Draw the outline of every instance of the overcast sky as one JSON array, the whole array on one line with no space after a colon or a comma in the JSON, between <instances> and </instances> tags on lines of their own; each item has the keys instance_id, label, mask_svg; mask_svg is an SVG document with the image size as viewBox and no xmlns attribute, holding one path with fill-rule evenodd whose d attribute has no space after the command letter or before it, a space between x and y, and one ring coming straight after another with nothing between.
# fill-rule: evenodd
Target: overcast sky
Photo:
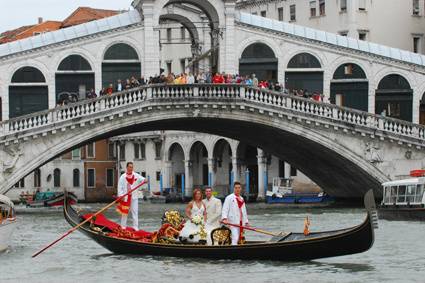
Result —
<instances>
[{"instance_id":1,"label":"overcast sky","mask_svg":"<svg viewBox=\"0 0 425 283\"><path fill-rule=\"evenodd\" d=\"M36 24L38 20L38 17L43 17L44 20L63 20L68 16L76 9L81 6L86 6L95 8L110 9L127 9L131 7L132 0L0 0L0 33L12 29L25 25Z\"/></svg>"}]
</instances>

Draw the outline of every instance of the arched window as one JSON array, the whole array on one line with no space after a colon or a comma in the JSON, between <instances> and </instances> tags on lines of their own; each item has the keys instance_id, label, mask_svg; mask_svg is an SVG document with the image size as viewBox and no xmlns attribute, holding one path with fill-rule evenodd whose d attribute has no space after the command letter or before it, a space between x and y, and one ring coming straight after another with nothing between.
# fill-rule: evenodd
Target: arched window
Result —
<instances>
[{"instance_id":1,"label":"arched window","mask_svg":"<svg viewBox=\"0 0 425 283\"><path fill-rule=\"evenodd\" d=\"M95 90L95 75L90 64L86 59L79 55L70 55L61 61L55 76L56 84L56 102L61 105L78 101L88 97L88 93Z\"/></svg>"},{"instance_id":2,"label":"arched window","mask_svg":"<svg viewBox=\"0 0 425 283\"><path fill-rule=\"evenodd\" d=\"M105 53L103 60L102 67L102 83L103 87L107 87L111 84L114 86L116 91L121 91L125 89L124 84L126 80L134 77L137 79L139 79L141 75L141 66L138 55L135 49L129 45L124 43L118 43L108 48L108 49ZM122 85L118 87L117 83L118 79L122 81Z\"/></svg>"},{"instance_id":3,"label":"arched window","mask_svg":"<svg viewBox=\"0 0 425 283\"><path fill-rule=\"evenodd\" d=\"M351 63L347 63L338 67L336 71L334 73L333 78L334 80L345 79L366 79L366 75L362 68L359 65Z\"/></svg>"},{"instance_id":4,"label":"arched window","mask_svg":"<svg viewBox=\"0 0 425 283\"><path fill-rule=\"evenodd\" d=\"M105 60L139 60L139 58L137 52L132 47L127 44L123 43L118 43L108 48L109 49L105 52L104 59Z\"/></svg>"},{"instance_id":5,"label":"arched window","mask_svg":"<svg viewBox=\"0 0 425 283\"><path fill-rule=\"evenodd\" d=\"M26 66L19 69L13 74L10 87L9 85L9 118L13 118L48 109L48 88L45 77L40 70L30 66Z\"/></svg>"},{"instance_id":6,"label":"arched window","mask_svg":"<svg viewBox=\"0 0 425 283\"><path fill-rule=\"evenodd\" d=\"M375 97L375 113L383 115L390 117L404 120L408 121L412 121L413 97L413 92L407 79L400 75L396 74L391 74L386 76L379 82Z\"/></svg>"},{"instance_id":7,"label":"arched window","mask_svg":"<svg viewBox=\"0 0 425 283\"><path fill-rule=\"evenodd\" d=\"M86 59L79 55L71 55L63 59L58 68L59 71L88 71L92 70L92 69L89 63Z\"/></svg>"},{"instance_id":8,"label":"arched window","mask_svg":"<svg viewBox=\"0 0 425 283\"><path fill-rule=\"evenodd\" d=\"M397 74L390 74L383 78L380 82L378 86L378 89L383 90L396 90L394 89L401 90L411 90L410 85L407 80L403 77Z\"/></svg>"},{"instance_id":9,"label":"arched window","mask_svg":"<svg viewBox=\"0 0 425 283\"><path fill-rule=\"evenodd\" d=\"M80 170L78 169L74 169L73 172L73 187L80 187Z\"/></svg>"},{"instance_id":10,"label":"arched window","mask_svg":"<svg viewBox=\"0 0 425 283\"><path fill-rule=\"evenodd\" d=\"M368 111L368 100L369 84L365 73L359 65L351 63L347 63L339 66L334 73L331 83L331 92L330 99L332 103L341 106L357 109L357 110Z\"/></svg>"},{"instance_id":11,"label":"arched window","mask_svg":"<svg viewBox=\"0 0 425 283\"><path fill-rule=\"evenodd\" d=\"M54 187L58 187L57 188L61 186L61 170L57 168L55 169L54 170Z\"/></svg>"},{"instance_id":12,"label":"arched window","mask_svg":"<svg viewBox=\"0 0 425 283\"><path fill-rule=\"evenodd\" d=\"M256 43L249 45L243 52L241 58L276 58L276 57L273 51L270 47L265 44L261 43Z\"/></svg>"},{"instance_id":13,"label":"arched window","mask_svg":"<svg viewBox=\"0 0 425 283\"><path fill-rule=\"evenodd\" d=\"M33 67L22 67L14 73L12 79L11 83L45 83L46 81L44 76L41 71Z\"/></svg>"},{"instance_id":14,"label":"arched window","mask_svg":"<svg viewBox=\"0 0 425 283\"><path fill-rule=\"evenodd\" d=\"M291 93L299 95L303 95L305 97L309 97L315 94L323 94L323 71L319 70L311 70L314 69L320 69L321 65L318 59L314 56L308 53L301 53L296 55L289 61L288 65L288 69L285 73L285 86L289 91Z\"/></svg>"},{"instance_id":15,"label":"arched window","mask_svg":"<svg viewBox=\"0 0 425 283\"><path fill-rule=\"evenodd\" d=\"M278 65L278 60L275 55L275 54L271 48L265 44L261 43L254 43L246 47L244 50L239 61L239 73L244 76L250 76L255 74L258 80L264 80L277 81Z\"/></svg>"},{"instance_id":16,"label":"arched window","mask_svg":"<svg viewBox=\"0 0 425 283\"><path fill-rule=\"evenodd\" d=\"M288 64L288 68L299 68L297 69L306 68L321 68L321 65L318 59L314 56L308 53L301 53L296 55L290 60Z\"/></svg>"}]
</instances>

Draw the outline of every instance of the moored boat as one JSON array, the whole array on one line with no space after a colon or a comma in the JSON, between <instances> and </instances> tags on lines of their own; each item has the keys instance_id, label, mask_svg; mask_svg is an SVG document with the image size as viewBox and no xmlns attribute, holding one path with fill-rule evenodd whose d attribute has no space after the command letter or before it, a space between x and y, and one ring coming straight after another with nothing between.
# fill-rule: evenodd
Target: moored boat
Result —
<instances>
[{"instance_id":1,"label":"moored boat","mask_svg":"<svg viewBox=\"0 0 425 283\"><path fill-rule=\"evenodd\" d=\"M54 207L63 206L64 204L64 193L62 192L37 192L34 197L22 196L21 199L21 203L22 203L28 207L32 208L49 207ZM68 192L68 198L71 203L74 204L77 202L77 197L74 193L70 192Z\"/></svg>"},{"instance_id":2,"label":"moored boat","mask_svg":"<svg viewBox=\"0 0 425 283\"><path fill-rule=\"evenodd\" d=\"M242 245L219 245L185 244L177 242L171 243L158 243L115 237L108 228L111 224L103 225L96 222L82 224L78 229L87 236L105 248L114 253L121 254L151 255L156 256L190 257L214 259L272 260L287 261L296 261L348 255L364 252L371 248L374 242L374 230L377 226L377 219L374 198L371 190L365 196L365 205L367 214L363 223L354 227L332 231L304 233L294 233L288 232L276 239L275 237L268 241L248 241ZM71 226L75 227L84 221L84 215L77 212L70 204L65 195L64 217Z\"/></svg>"},{"instance_id":3,"label":"moored boat","mask_svg":"<svg viewBox=\"0 0 425 283\"><path fill-rule=\"evenodd\" d=\"M298 193L293 190L292 185L292 178L285 178L277 177L273 179L273 184L271 190L266 191L266 203L271 204L283 204L287 205L291 207L297 206L312 205L324 206L332 204L334 202L334 198L330 196L323 192L315 193Z\"/></svg>"},{"instance_id":4,"label":"moored boat","mask_svg":"<svg viewBox=\"0 0 425 283\"><path fill-rule=\"evenodd\" d=\"M383 198L378 210L378 215L380 219L393 220L408 220L425 221L425 195L424 191L425 181L425 170L415 170L410 173L412 178L387 182L383 183Z\"/></svg>"},{"instance_id":5,"label":"moored boat","mask_svg":"<svg viewBox=\"0 0 425 283\"><path fill-rule=\"evenodd\" d=\"M0 195L0 252L6 250L9 245L13 232L17 224L17 221L15 216L14 205L12 201L4 195Z\"/></svg>"}]
</instances>

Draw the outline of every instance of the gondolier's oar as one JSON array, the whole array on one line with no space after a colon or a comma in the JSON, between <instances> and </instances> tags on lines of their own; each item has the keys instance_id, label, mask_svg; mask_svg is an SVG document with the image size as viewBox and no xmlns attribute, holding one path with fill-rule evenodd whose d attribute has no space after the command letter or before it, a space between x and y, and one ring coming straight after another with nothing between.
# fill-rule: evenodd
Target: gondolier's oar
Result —
<instances>
[{"instance_id":1,"label":"gondolier's oar","mask_svg":"<svg viewBox=\"0 0 425 283\"><path fill-rule=\"evenodd\" d=\"M32 255L32 259L33 258L37 256L60 241L73 232L83 225L88 222L101 213L120 201L121 200L128 195L132 193L143 185L147 183L147 181L143 181L143 182L132 189L125 194L116 199L111 203L104 207L93 215L74 227L70 229L63 235L59 238L52 242L48 245L39 251ZM66 205L65 202L64 205Z\"/></svg>"},{"instance_id":2,"label":"gondolier's oar","mask_svg":"<svg viewBox=\"0 0 425 283\"><path fill-rule=\"evenodd\" d=\"M241 228L245 230L255 231L256 232L272 236L283 236L283 234L281 233L278 234L266 231L252 227L238 225L236 224L226 223L220 222L225 225L230 226Z\"/></svg>"}]
</instances>

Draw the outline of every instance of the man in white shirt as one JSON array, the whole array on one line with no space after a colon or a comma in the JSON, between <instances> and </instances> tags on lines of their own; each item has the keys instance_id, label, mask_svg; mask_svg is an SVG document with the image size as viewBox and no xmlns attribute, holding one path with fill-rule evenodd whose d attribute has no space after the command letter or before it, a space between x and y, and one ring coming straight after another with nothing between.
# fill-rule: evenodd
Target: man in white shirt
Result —
<instances>
[{"instance_id":1,"label":"man in white shirt","mask_svg":"<svg viewBox=\"0 0 425 283\"><path fill-rule=\"evenodd\" d=\"M217 228L220 226L220 222L222 210L222 204L220 200L214 197L212 193L213 191L211 187L206 187L205 189L205 193L206 197L203 201L205 205L207 214L207 218L206 225L210 227L207 227L212 230L213 229Z\"/></svg>"},{"instance_id":2,"label":"man in white shirt","mask_svg":"<svg viewBox=\"0 0 425 283\"><path fill-rule=\"evenodd\" d=\"M241 192L241 184L238 182L234 182L234 192L226 197L223 207L222 214L222 224L231 224L241 226L249 226L247 214L246 207L244 200L240 194ZM232 245L237 245L243 233L243 229L229 225L231 232L232 241Z\"/></svg>"},{"instance_id":3,"label":"man in white shirt","mask_svg":"<svg viewBox=\"0 0 425 283\"><path fill-rule=\"evenodd\" d=\"M127 225L127 217L129 212L131 211L133 223L133 227L137 232L138 228L138 193L136 189L132 194L124 197L120 203L117 208L117 212L121 214L121 228L125 229ZM126 168L126 172L123 174L121 176L118 183L118 197L125 195L128 192L136 187L146 182L144 177L132 171L134 166L132 162L128 162Z\"/></svg>"}]
</instances>

